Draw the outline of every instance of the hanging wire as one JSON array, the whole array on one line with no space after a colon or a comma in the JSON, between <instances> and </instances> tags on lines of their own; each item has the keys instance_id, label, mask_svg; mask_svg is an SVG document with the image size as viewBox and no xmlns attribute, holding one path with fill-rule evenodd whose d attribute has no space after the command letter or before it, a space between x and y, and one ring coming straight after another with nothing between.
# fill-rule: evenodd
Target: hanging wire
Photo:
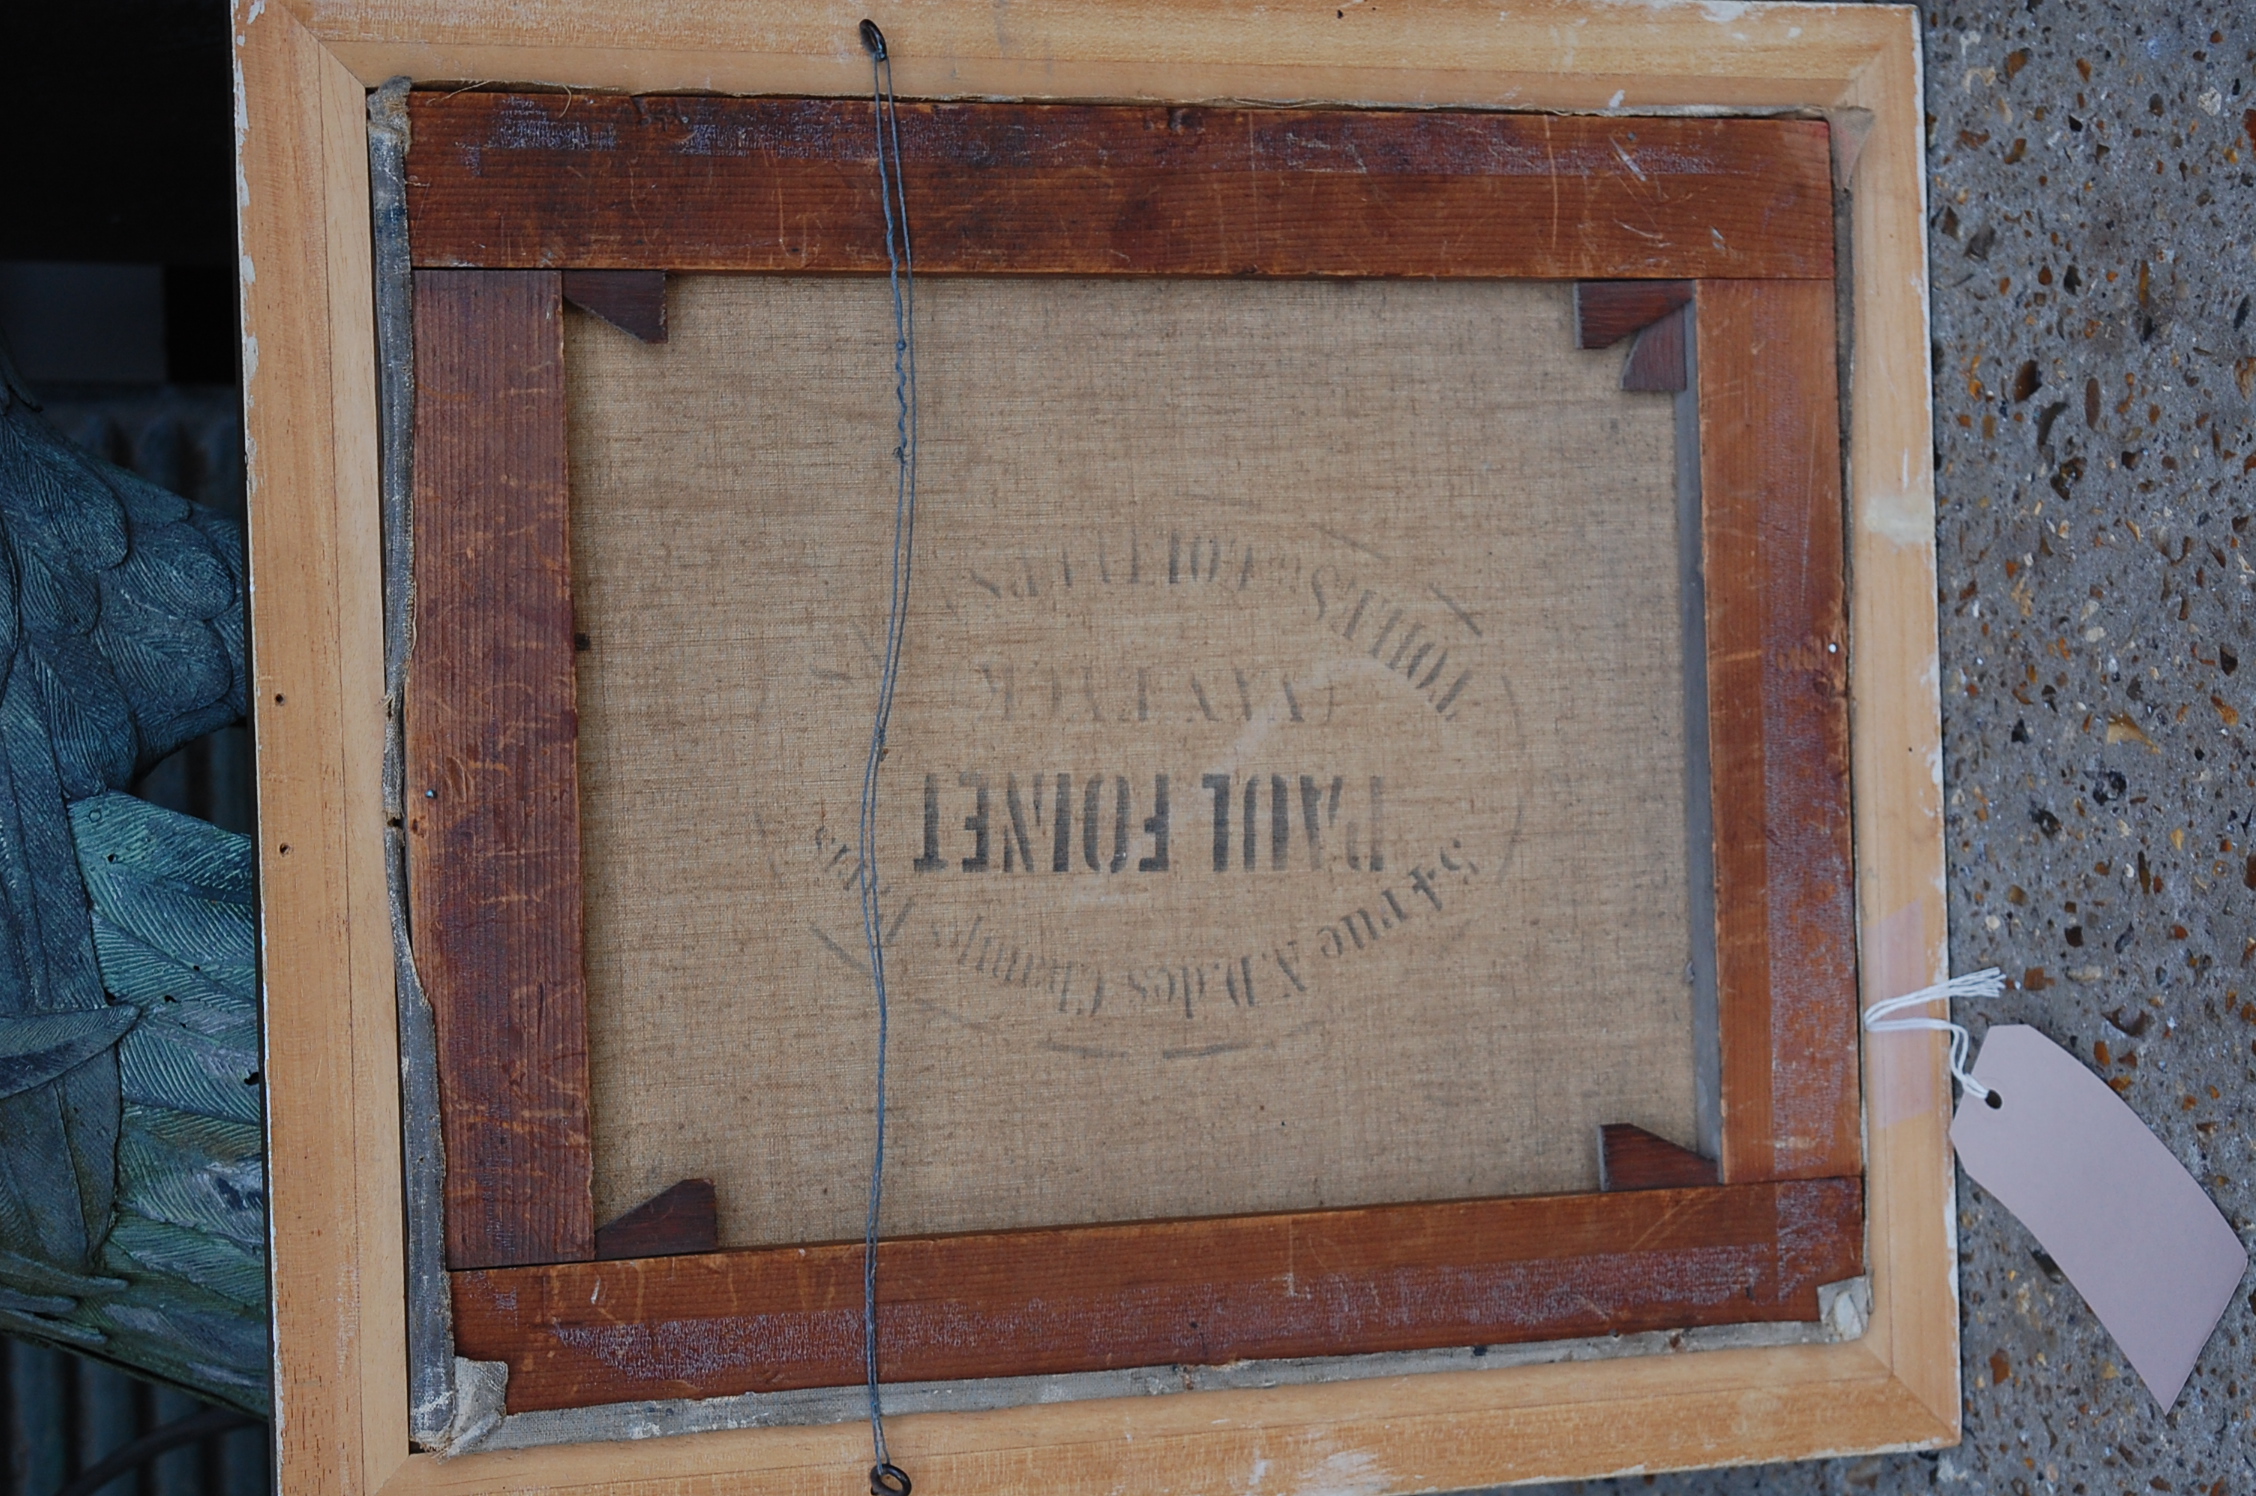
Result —
<instances>
[{"instance_id":1,"label":"hanging wire","mask_svg":"<svg viewBox=\"0 0 2256 1496\"><path fill-rule=\"evenodd\" d=\"M889 49L877 24L865 18L859 34L872 63L877 160L895 328L894 357L897 414L896 465L897 487L886 640L860 806L859 865L863 921L876 1002L875 1131L865 1228L864 1311L866 1380L874 1462L870 1472L871 1496L910 1496L912 1481L888 1456L881 1399L878 1321L878 1238L882 1198L887 1112L888 999L876 853L878 780L898 675L910 582L917 489L917 393L915 360L913 267Z\"/></svg>"},{"instance_id":2,"label":"hanging wire","mask_svg":"<svg viewBox=\"0 0 2256 1496\"><path fill-rule=\"evenodd\" d=\"M1971 1039L1967 1030L1946 1018L1890 1016L1934 1001L1997 996L2004 990L2001 970L1991 967L1874 1004L1863 1015L1863 1027L1870 1032L1939 1031L1950 1033L1949 1072L1970 1095L1989 1102L1995 1093L1974 1079L1966 1066Z\"/></svg>"}]
</instances>

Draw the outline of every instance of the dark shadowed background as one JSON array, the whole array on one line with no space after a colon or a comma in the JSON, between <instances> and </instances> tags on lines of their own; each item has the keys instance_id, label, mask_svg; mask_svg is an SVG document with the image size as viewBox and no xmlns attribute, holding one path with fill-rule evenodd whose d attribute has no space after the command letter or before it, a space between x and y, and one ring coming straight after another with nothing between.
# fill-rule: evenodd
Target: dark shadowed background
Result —
<instances>
[{"instance_id":1,"label":"dark shadowed background","mask_svg":"<svg viewBox=\"0 0 2256 1496\"><path fill-rule=\"evenodd\" d=\"M1 107L7 171L0 178L0 335L54 424L85 447L195 500L241 516L243 480L237 350L227 10L212 0L91 0L73 5L11 5L0 11L0 52L14 64ZM207 1405L83 1357L22 1342L0 1340L0 1445L6 1496L52 1496L101 1461ZM269 1486L266 1432L255 1425L180 1445L99 1488L109 1496L254 1496ZM136 789L157 802L247 833L252 817L248 735L239 727L186 746L154 769Z\"/></svg>"}]
</instances>

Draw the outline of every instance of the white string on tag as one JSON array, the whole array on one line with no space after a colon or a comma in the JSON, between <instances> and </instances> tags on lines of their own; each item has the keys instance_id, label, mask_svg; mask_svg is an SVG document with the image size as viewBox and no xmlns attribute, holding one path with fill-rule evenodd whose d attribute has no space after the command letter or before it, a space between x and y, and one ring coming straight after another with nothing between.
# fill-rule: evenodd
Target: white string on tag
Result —
<instances>
[{"instance_id":1,"label":"white string on tag","mask_svg":"<svg viewBox=\"0 0 2256 1496\"><path fill-rule=\"evenodd\" d=\"M2173 1406L2203 1347L2238 1292L2249 1260L2239 1237L2190 1173L2114 1090L2081 1061L2030 1026L1993 1023L1986 1032L1980 1066L1990 1085L1968 1073L1969 1033L1946 1017L1894 1015L1953 998L1995 997L2005 988L2001 971L1988 968L1876 1003L1861 1016L1867 1032L1940 1031L1951 1035L1949 1069L1967 1095L1953 1114L1949 1136L1966 1176L2021 1221L2084 1297L2165 1410ZM2094 1180L2108 1181L2107 1208L2094 1208Z\"/></svg>"},{"instance_id":2,"label":"white string on tag","mask_svg":"<svg viewBox=\"0 0 2256 1496\"><path fill-rule=\"evenodd\" d=\"M1994 997L2003 992L2004 980L2001 970L1991 967L1874 1004L1863 1013L1862 1024L1868 1032L1942 1031L1951 1034L1949 1065L1951 1075L1967 1093L1987 1101L1993 1093L1974 1078L1967 1067L1971 1039L1967 1029L1947 1019L1926 1016L1896 1017L1892 1015L1933 1002L1963 998Z\"/></svg>"}]
</instances>

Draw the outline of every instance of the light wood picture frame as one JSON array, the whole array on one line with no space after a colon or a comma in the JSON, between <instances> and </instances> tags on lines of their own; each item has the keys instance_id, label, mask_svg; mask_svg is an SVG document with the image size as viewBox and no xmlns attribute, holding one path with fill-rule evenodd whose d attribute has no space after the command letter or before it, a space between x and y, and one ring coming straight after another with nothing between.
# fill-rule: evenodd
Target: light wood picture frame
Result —
<instances>
[{"instance_id":1,"label":"light wood picture frame","mask_svg":"<svg viewBox=\"0 0 2256 1496\"><path fill-rule=\"evenodd\" d=\"M708 22L697 12L490 18L348 5L242 16L246 289L262 822L281 1461L285 1489L538 1488L729 1474L748 1488L856 1490L865 1461L854 1426L737 1430L640 1445L570 1445L439 1461L409 1445L398 1062L380 772L386 717L364 90L398 74L433 83L502 78L607 91L854 96L860 59L842 47L854 20L767 11ZM924 56L900 67L904 95L1191 102L1213 100L1559 111L1564 130L1595 113L1662 114L1675 108L1824 117L1847 250L1846 635L1805 617L1795 627L1841 652L1797 667L1847 677L1846 752L1853 782L1856 937L1866 1003L1934 979L1943 937L1916 33L1907 11L1756 6L1718 18L1693 10L1554 12L1490 23L1434 15L1231 19L1188 10L1013 15L1040 40L1022 47L968 7L910 20ZM1860 1215L1874 1307L1865 1335L1845 1342L900 1418L893 1438L923 1480L978 1485L1241 1487L1257 1468L1275 1489L1299 1489L1344 1456L1395 1488L1435 1488L1952 1442L1957 1430L1956 1326L1939 1044L1866 1052L1861 1120L1854 1086L1818 1085L1834 1108L1815 1142L1790 1104L1755 1132L1726 1129L1721 1192L1854 1174L1860 1131L1865 1175ZM1709 491L1769 492L1795 444L1729 439L1731 427L1776 438L1782 411L1762 389L1791 386L1794 426L1833 451L1832 245L1820 277L1688 287L1716 435ZM1766 1096L1828 1046L1795 1026L1811 971L1847 972L1846 908L1835 932L1763 1011L1726 1009L1758 1044L1725 1049L1725 1088ZM592 1214L545 1189L533 1225L565 1245L506 1246L462 1263L521 1273L591 1255ZM441 271L431 294L540 306L562 294L548 269ZM1718 658L1785 664L1793 642L1753 624L1745 652L1710 648L1716 708L1779 698L1715 676ZM517 246L438 262L617 270L651 263ZM1551 267L1562 277L1713 276L1702 264L1624 267L1619 261ZM1763 772L1717 759L1719 890L1729 886L1731 775ZM1764 936L1735 944L1726 918L1719 956L1782 966L1795 949ZM612 1397L710 1395L736 1388L671 1385L610 1389ZM1626 298L1591 286L1586 321ZM1823 484L1817 519L1841 512ZM1288 1340L1251 1353L1309 1354Z\"/></svg>"}]
</instances>

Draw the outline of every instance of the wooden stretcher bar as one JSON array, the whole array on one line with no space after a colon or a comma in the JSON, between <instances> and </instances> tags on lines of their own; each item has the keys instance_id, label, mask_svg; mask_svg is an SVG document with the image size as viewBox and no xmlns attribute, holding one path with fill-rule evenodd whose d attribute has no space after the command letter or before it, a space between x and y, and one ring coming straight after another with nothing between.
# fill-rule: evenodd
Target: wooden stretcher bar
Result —
<instances>
[{"instance_id":1,"label":"wooden stretcher bar","mask_svg":"<svg viewBox=\"0 0 2256 1496\"><path fill-rule=\"evenodd\" d=\"M901 148L919 274L1401 276L1456 278L1831 277L1834 248L1828 127L1818 120L1611 119L1484 113L974 103L900 105ZM868 103L838 99L613 98L476 92L414 96L408 195L414 262L434 267L873 273L887 269Z\"/></svg>"},{"instance_id":2,"label":"wooden stretcher bar","mask_svg":"<svg viewBox=\"0 0 2256 1496\"><path fill-rule=\"evenodd\" d=\"M1849 800L1846 629L1827 127L1815 121L1557 120L1491 114L1185 110L969 104L903 109L921 270L951 273L1587 277L1582 338L1631 332L1690 300L1698 407L1716 890L1722 1146L1712 1185L1641 1196L1576 1195L893 1240L885 1247L887 1377L914 1380L1436 1347L1815 1316L1815 1287L1860 1271L1862 1223ZM437 1013L448 1174L447 1241L463 1353L512 1366L512 1407L548 1407L851 1382L858 1366L860 1246L819 1245L596 1263L579 905L569 541L565 522L560 270L874 271L884 268L865 107L825 100L609 99L475 93L417 97L409 169L410 243L418 271L418 348L446 361L418 374L418 644L409 681L408 843L423 980ZM1352 1243L1370 1292L1317 1319L1271 1272L1280 1240ZM639 1326L673 1325L623 1358L590 1348ZM1421 1276L1471 1286L1462 1298L1409 1287Z\"/></svg>"}]
</instances>

